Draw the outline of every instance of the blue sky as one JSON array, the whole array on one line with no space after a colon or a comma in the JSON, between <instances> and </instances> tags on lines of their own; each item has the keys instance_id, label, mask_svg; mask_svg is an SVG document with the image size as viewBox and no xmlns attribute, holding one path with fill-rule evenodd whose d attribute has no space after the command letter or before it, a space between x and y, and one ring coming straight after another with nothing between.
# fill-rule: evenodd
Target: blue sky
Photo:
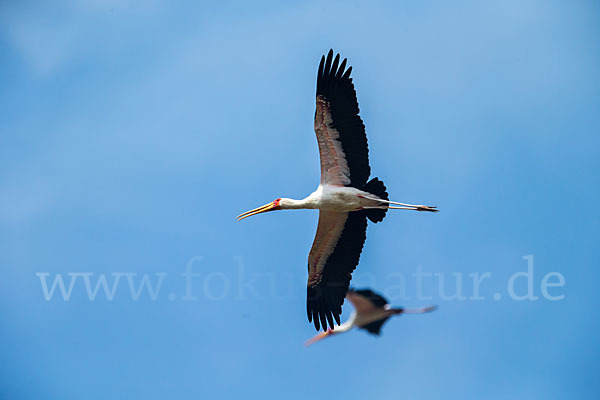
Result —
<instances>
[{"instance_id":1,"label":"blue sky","mask_svg":"<svg viewBox=\"0 0 600 400\"><path fill-rule=\"evenodd\" d=\"M0 307L0 397L13 399L268 398L304 399L321 397L510 399L597 398L600 349L598 229L600 98L600 8L594 1L413 2L220 2L98 1L4 2L0 5L0 109ZM331 48L349 58L369 139L372 171L385 182L394 200L439 206L440 214L396 212L369 229L367 242L353 283L383 292L398 306L440 305L439 311L423 316L407 316L390 321L378 339L357 331L305 348L303 342L315 333L305 316L306 261L318 218L314 211L278 212L236 222L235 215L282 196L301 198L313 191L319 180L318 154L312 126L316 71L320 56ZM527 255L533 255L533 301L511 299L506 289L511 275L528 270ZM49 286L59 273L68 287L69 275L77 272L70 297L65 301L58 290L46 301L38 274L46 272ZM111 301L101 289L93 301L86 294L84 274L94 284L103 273L111 284L121 274ZM564 286L547 289L562 300L550 301L541 294L541 281L551 271L563 275ZM145 273L158 291L154 300L144 288L134 301L127 283L138 285ZM461 276L464 300L442 298L438 276L444 276L444 294L454 293L454 277ZM483 300L473 300L471 273L490 274L479 289ZM193 300L186 300L185 266L200 275L191 279ZM439 275L423 278L421 299L413 275L418 270ZM515 291L522 296L528 288L523 277L515 279ZM400 274L405 279L403 295L399 289Z\"/></svg>"}]
</instances>

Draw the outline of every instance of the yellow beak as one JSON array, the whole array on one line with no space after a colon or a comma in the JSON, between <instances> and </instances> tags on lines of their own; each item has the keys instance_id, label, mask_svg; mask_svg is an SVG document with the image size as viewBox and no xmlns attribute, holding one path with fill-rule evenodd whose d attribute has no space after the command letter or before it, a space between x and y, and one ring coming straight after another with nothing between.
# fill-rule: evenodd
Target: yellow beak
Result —
<instances>
[{"instance_id":1,"label":"yellow beak","mask_svg":"<svg viewBox=\"0 0 600 400\"><path fill-rule=\"evenodd\" d=\"M328 331L322 332L320 333L310 339L305 342L305 346L308 346L331 335L334 333L331 329L326 330Z\"/></svg>"},{"instance_id":2,"label":"yellow beak","mask_svg":"<svg viewBox=\"0 0 600 400\"><path fill-rule=\"evenodd\" d=\"M277 206L275 202L271 202L267 204L252 210L246 212L241 214L237 217L238 222L239 221L245 218L262 213L274 210Z\"/></svg>"}]
</instances>

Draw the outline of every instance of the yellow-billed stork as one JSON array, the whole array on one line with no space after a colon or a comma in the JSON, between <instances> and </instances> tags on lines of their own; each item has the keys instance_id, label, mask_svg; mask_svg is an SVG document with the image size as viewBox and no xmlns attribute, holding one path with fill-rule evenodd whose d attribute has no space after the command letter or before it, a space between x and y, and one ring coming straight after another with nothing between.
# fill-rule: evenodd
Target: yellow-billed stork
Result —
<instances>
[{"instance_id":1,"label":"yellow-billed stork","mask_svg":"<svg viewBox=\"0 0 600 400\"><path fill-rule=\"evenodd\" d=\"M318 189L303 200L279 198L263 206L246 212L238 216L238 220L269 211L285 209L320 209L317 231L308 259L307 313L309 322L313 322L317 330L334 327L334 319L339 326L343 302L351 279L351 275L358 263L366 236L367 218L375 223L382 221L388 209L400 209L437 212L435 207L407 204L390 201L383 182L376 178L369 180L370 172L367 139L363 122L360 117L356 93L350 76L352 67L346 68L347 58L340 63L340 54L334 57L331 49L326 57L322 57L318 69L314 126L320 154L321 178Z\"/></svg>"},{"instance_id":2,"label":"yellow-billed stork","mask_svg":"<svg viewBox=\"0 0 600 400\"><path fill-rule=\"evenodd\" d=\"M310 339L305 343L307 346L332 335L347 332L355 327L365 330L371 334L379 336L383 325L391 316L403 314L418 314L433 311L436 307L432 306L416 309L396 308L392 308L384 297L368 289L355 290L349 289L345 297L351 301L355 309L347 321L339 326L321 333Z\"/></svg>"}]
</instances>

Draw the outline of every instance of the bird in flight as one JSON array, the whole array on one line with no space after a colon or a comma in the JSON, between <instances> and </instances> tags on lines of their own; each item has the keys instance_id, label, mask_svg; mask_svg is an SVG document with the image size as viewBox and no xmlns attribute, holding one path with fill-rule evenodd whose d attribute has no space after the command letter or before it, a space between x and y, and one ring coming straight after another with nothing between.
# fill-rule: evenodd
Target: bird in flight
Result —
<instances>
[{"instance_id":1,"label":"bird in flight","mask_svg":"<svg viewBox=\"0 0 600 400\"><path fill-rule=\"evenodd\" d=\"M371 334L376 335L380 335L382 326L391 316L403 314L418 314L433 311L437 307L431 306L418 309L392 308L384 297L368 289L355 290L349 289L345 297L351 301L355 309L347 321L334 329L330 329L317 335L310 339L305 343L308 346L320 340L340 333L347 332L355 327L365 330Z\"/></svg>"},{"instance_id":2,"label":"bird in flight","mask_svg":"<svg viewBox=\"0 0 600 400\"><path fill-rule=\"evenodd\" d=\"M269 211L288 209L319 209L319 217L316 235L308 259L307 312L309 322L313 322L316 330L334 328L334 320L339 326L342 306L351 279L351 275L358 263L366 237L367 219L375 223L382 221L389 209L397 209L438 212L436 207L401 203L390 201L384 183L377 178L369 180L370 170L367 139L363 122L359 115L359 108L351 74L352 67L346 68L347 58L340 63L340 54L334 56L331 49L326 57L322 57L318 68L314 125L320 155L321 179L316 190L303 200L279 198L265 205L239 215L238 220Z\"/></svg>"}]
</instances>

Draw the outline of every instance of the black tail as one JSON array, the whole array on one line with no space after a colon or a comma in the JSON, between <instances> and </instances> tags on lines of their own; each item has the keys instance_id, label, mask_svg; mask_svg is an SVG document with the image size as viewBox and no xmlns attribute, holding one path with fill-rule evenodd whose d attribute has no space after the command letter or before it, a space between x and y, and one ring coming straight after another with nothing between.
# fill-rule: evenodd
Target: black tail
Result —
<instances>
[{"instance_id":1,"label":"black tail","mask_svg":"<svg viewBox=\"0 0 600 400\"><path fill-rule=\"evenodd\" d=\"M376 177L368 182L362 189L362 190L370 193L382 199L389 200L388 194L385 186L383 182ZM367 209L365 211L368 219L374 223L377 223L382 221L386 215L387 209Z\"/></svg>"}]
</instances>

